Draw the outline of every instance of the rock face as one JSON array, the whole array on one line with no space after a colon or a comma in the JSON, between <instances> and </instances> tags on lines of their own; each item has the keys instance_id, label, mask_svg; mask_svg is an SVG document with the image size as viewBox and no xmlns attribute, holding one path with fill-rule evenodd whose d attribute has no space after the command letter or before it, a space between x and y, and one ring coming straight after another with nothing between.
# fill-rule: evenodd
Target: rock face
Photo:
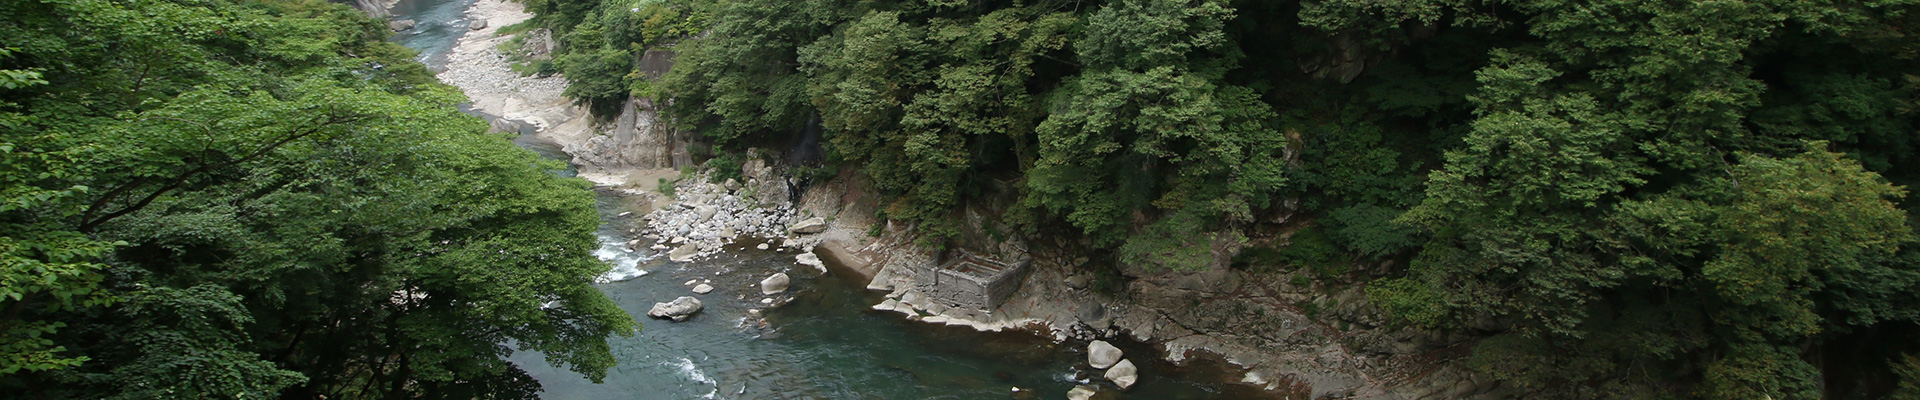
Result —
<instances>
[{"instance_id":1,"label":"rock face","mask_svg":"<svg viewBox=\"0 0 1920 400\"><path fill-rule=\"evenodd\" d=\"M1089 385L1078 385L1068 391L1067 396L1068 400L1087 400L1093 397L1096 393L1094 387Z\"/></svg>"},{"instance_id":2,"label":"rock face","mask_svg":"<svg viewBox=\"0 0 1920 400\"><path fill-rule=\"evenodd\" d=\"M574 162L583 166L614 170L626 168L676 168L693 164L690 150L691 136L677 129L660 114L654 102L647 98L634 98L624 103L612 129L600 135L595 135L579 143L569 143L562 150L575 157Z\"/></svg>"},{"instance_id":3,"label":"rock face","mask_svg":"<svg viewBox=\"0 0 1920 400\"><path fill-rule=\"evenodd\" d=\"M670 302L662 303L656 303L647 314L651 317L656 318L670 319L677 322L686 320L703 308L703 306L699 300L690 296L682 296Z\"/></svg>"},{"instance_id":4,"label":"rock face","mask_svg":"<svg viewBox=\"0 0 1920 400\"><path fill-rule=\"evenodd\" d=\"M1105 341L1097 340L1091 343L1088 347L1088 358L1089 364L1095 368L1102 369L1106 369L1121 361L1124 352Z\"/></svg>"},{"instance_id":5,"label":"rock face","mask_svg":"<svg viewBox=\"0 0 1920 400\"><path fill-rule=\"evenodd\" d=\"M762 293L770 295L783 292L787 290L790 284L790 278L784 273L777 273L759 282Z\"/></svg>"},{"instance_id":6,"label":"rock face","mask_svg":"<svg viewBox=\"0 0 1920 400\"><path fill-rule=\"evenodd\" d=\"M711 285L702 283L694 287L694 288L691 290L697 294L705 294L709 293L715 289Z\"/></svg>"},{"instance_id":7,"label":"rock face","mask_svg":"<svg viewBox=\"0 0 1920 400\"><path fill-rule=\"evenodd\" d=\"M414 20L409 19L407 20L397 20L389 22L389 28L392 30L397 32L412 29L416 24Z\"/></svg>"},{"instance_id":8,"label":"rock face","mask_svg":"<svg viewBox=\"0 0 1920 400\"><path fill-rule=\"evenodd\" d=\"M809 234L818 233L824 231L829 227L827 223L822 217L811 217L794 224L790 231L791 233L802 234Z\"/></svg>"},{"instance_id":9,"label":"rock face","mask_svg":"<svg viewBox=\"0 0 1920 400\"><path fill-rule=\"evenodd\" d=\"M1123 359L1107 371L1104 376L1108 380L1113 382L1124 390L1130 388L1137 380L1138 368L1129 360Z\"/></svg>"}]
</instances>

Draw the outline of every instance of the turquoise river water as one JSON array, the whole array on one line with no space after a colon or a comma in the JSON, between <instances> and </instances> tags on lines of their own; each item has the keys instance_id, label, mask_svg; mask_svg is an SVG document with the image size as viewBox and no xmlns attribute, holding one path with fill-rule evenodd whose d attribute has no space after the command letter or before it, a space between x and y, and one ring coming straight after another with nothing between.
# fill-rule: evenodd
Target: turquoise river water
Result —
<instances>
[{"instance_id":1,"label":"turquoise river water","mask_svg":"<svg viewBox=\"0 0 1920 400\"><path fill-rule=\"evenodd\" d=\"M1056 343L1030 332L982 333L966 328L928 325L867 308L880 301L880 293L868 291L848 273L819 273L809 268L793 269L795 253L757 250L746 240L716 259L682 263L651 259L643 252L627 252L620 246L633 222L620 214L645 214L633 201L603 192L596 194L605 223L599 232L604 246L596 253L624 275L643 275L598 286L630 314L642 317L652 304L691 294L687 281L709 279L718 290L700 297L706 309L685 323L641 318L644 328L633 336L612 338L610 343L619 363L599 385L565 369L548 365L540 354L523 352L510 357L544 385L544 399L994 399L1017 398L1060 399L1076 383L1102 384L1102 398L1151 399L1263 398L1265 394L1244 385L1222 383L1235 376L1219 363L1197 362L1184 367L1154 361L1155 351L1142 345L1119 343L1141 368L1141 381L1124 393L1085 367L1084 342ZM466 30L464 11L475 0L402 0L393 10L398 19L416 19L417 27L395 35L396 41L421 52L420 60L437 69L445 65L445 54ZM788 272L794 279L793 302L755 315L748 311L763 307L756 281L776 271ZM552 146L524 139L521 145L552 158L566 157ZM1036 391L1027 396L1009 396L1015 386Z\"/></svg>"}]
</instances>

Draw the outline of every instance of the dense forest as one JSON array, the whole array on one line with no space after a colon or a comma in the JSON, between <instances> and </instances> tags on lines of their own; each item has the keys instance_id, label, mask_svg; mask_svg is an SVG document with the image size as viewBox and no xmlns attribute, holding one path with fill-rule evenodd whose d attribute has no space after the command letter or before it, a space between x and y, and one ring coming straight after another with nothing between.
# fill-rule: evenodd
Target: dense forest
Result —
<instances>
[{"instance_id":1,"label":"dense forest","mask_svg":"<svg viewBox=\"0 0 1920 400\"><path fill-rule=\"evenodd\" d=\"M606 337L631 333L638 325L590 284L608 266L591 255L598 218L585 182L551 174L561 166L513 146L507 136L485 133L488 125L455 109L467 99L413 60L414 52L387 41L387 25L357 10L320 0L22 0L0 2L0 159L0 395L12 399L535 398L540 384L503 358L516 349L541 351L549 361L597 379L613 364Z\"/></svg>"},{"instance_id":2,"label":"dense forest","mask_svg":"<svg viewBox=\"0 0 1920 400\"><path fill-rule=\"evenodd\" d=\"M1915 125L1920 39L1905 34L1920 23L1913 1L1531 1L923 0L524 0L561 45L551 58L521 60L527 72L565 74L575 99L605 111L629 97L669 98L667 112L714 147L714 159L732 163L745 148L783 148L816 131L824 138L825 161L809 168L858 170L889 197L882 218L912 223L932 246L962 240L959 209L992 196L1013 196L1018 206L1000 217L1028 234L1082 239L1113 264L1176 271L1210 268L1312 268L1324 280L1360 285L1404 326L1480 334L1468 362L1481 372L1545 398L1920 398L1920 328L1920 260L1911 226L1920 204L1905 193L1920 178ZM674 69L656 78L636 66L644 51L675 52Z\"/></svg>"}]
</instances>

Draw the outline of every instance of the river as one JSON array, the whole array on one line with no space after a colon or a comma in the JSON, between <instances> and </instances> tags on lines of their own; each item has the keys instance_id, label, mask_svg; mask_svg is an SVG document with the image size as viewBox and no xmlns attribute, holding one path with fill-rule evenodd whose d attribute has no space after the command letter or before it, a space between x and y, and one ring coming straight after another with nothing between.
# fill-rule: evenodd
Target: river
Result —
<instances>
[{"instance_id":1,"label":"river","mask_svg":"<svg viewBox=\"0 0 1920 400\"><path fill-rule=\"evenodd\" d=\"M1104 385L1102 398L1195 399L1263 397L1261 392L1244 385L1219 383L1236 376L1224 364L1203 362L1184 368L1156 361L1154 350L1138 344L1118 343L1141 368L1141 379L1130 391L1120 392L1085 367L1084 342L1057 343L1029 332L986 333L909 321L897 314L870 310L881 298L845 273L821 274L809 268L794 269L794 253L753 249L751 241L740 242L715 259L676 264L623 249L625 233L646 210L632 201L605 191L596 191L604 224L598 233L604 245L596 254L633 278L600 284L599 288L630 314L643 317L652 304L691 294L689 281L710 280L716 291L699 297L706 309L684 323L641 318L644 328L634 336L609 339L618 363L598 385L575 373L548 365L540 354L520 351L510 358L543 384L545 399L1008 399L1013 387L1037 390L1030 398L1059 399L1076 384L1094 382ZM463 11L475 0L401 0L392 10L397 19L417 20L415 29L395 35L395 41L421 52L421 61L438 71L444 67L447 53L466 29ZM773 272L786 272L793 277L794 301L763 312L756 283ZM566 157L550 144L520 139L522 145L551 158Z\"/></svg>"}]
</instances>

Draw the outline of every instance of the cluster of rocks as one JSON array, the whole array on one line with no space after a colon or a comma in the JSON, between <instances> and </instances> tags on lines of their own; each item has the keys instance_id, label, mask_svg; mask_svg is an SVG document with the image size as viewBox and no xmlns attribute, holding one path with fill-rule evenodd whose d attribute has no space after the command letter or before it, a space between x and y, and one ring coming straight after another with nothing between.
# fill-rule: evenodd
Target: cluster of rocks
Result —
<instances>
[{"instance_id":1,"label":"cluster of rocks","mask_svg":"<svg viewBox=\"0 0 1920 400\"><path fill-rule=\"evenodd\" d=\"M1125 359L1122 351L1108 342L1097 340L1088 345L1088 360L1090 365L1095 368L1108 370L1103 376L1124 390L1130 388L1138 379L1138 368L1129 360Z\"/></svg>"},{"instance_id":2,"label":"cluster of rocks","mask_svg":"<svg viewBox=\"0 0 1920 400\"><path fill-rule=\"evenodd\" d=\"M516 97L529 100L564 99L563 93L568 84L567 80L558 74L545 77L525 76L511 69L509 55L501 51L498 45L510 38L493 36L494 26L511 24L531 15L515 15L502 21L487 22L501 13L520 13L518 4L509 2L484 2L469 11L469 32L462 40L461 44L448 54L448 69L437 75L441 81L459 88L475 100L476 106L489 100ZM483 111L505 117L506 111L477 107ZM404 29L411 29L413 24L408 20ZM396 30L405 30L395 25Z\"/></svg>"},{"instance_id":3,"label":"cluster of rocks","mask_svg":"<svg viewBox=\"0 0 1920 400\"><path fill-rule=\"evenodd\" d=\"M767 238L782 238L789 233L788 225L798 214L782 200L772 207L760 207L763 203L754 198L762 194L740 190L749 186L732 179L719 184L711 183L702 175L677 182L676 191L680 201L658 209L642 217L645 224L643 238L654 241L648 248L658 251L671 250L668 255L672 261L684 262L711 256L718 253L723 245L731 243L743 236ZM637 248L644 245L644 240L637 239L629 243L629 247Z\"/></svg>"}]
</instances>

